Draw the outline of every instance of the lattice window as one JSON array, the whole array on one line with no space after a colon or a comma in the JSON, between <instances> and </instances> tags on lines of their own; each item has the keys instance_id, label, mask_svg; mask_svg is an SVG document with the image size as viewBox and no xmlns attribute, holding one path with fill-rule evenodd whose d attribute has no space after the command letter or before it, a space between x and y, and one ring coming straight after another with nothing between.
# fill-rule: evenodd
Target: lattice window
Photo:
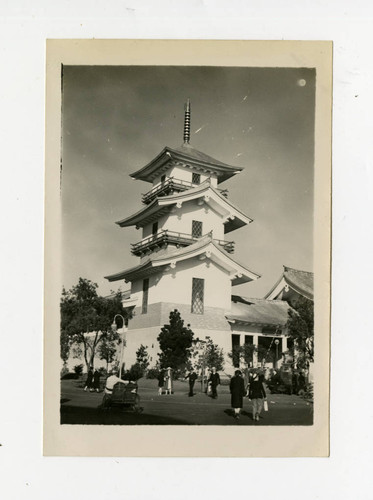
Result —
<instances>
[{"instance_id":1,"label":"lattice window","mask_svg":"<svg viewBox=\"0 0 373 500\"><path fill-rule=\"evenodd\" d=\"M201 180L201 174L196 173L192 173L192 183L195 184L200 184Z\"/></svg>"},{"instance_id":2,"label":"lattice window","mask_svg":"<svg viewBox=\"0 0 373 500\"><path fill-rule=\"evenodd\" d=\"M192 285L192 295L191 312L195 314L204 314L204 279L197 278L193 278Z\"/></svg>"},{"instance_id":3,"label":"lattice window","mask_svg":"<svg viewBox=\"0 0 373 500\"><path fill-rule=\"evenodd\" d=\"M147 313L148 305L148 298L149 284L149 280L148 278L143 280L143 290L142 309L142 314L146 314Z\"/></svg>"},{"instance_id":4,"label":"lattice window","mask_svg":"<svg viewBox=\"0 0 373 500\"><path fill-rule=\"evenodd\" d=\"M192 237L194 238L198 238L202 236L202 222L193 220L192 223Z\"/></svg>"}]
</instances>

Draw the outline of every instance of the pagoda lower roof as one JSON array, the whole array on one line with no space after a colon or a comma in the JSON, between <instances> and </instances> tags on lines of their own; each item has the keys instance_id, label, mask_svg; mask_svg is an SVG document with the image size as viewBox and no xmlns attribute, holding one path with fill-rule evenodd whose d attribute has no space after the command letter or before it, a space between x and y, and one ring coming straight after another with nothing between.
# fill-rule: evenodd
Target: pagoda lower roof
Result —
<instances>
[{"instance_id":1,"label":"pagoda lower roof","mask_svg":"<svg viewBox=\"0 0 373 500\"><path fill-rule=\"evenodd\" d=\"M162 268L175 265L180 261L204 255L204 258L210 259L218 265L230 273L232 281L232 285L236 285L252 281L257 279L261 276L251 271L241 264L217 244L216 244L211 236L209 235L203 237L195 243L181 249L174 249L159 256L155 253L147 257L138 265L115 274L104 277L111 282L124 279L127 282L145 277L157 272Z\"/></svg>"},{"instance_id":2,"label":"pagoda lower roof","mask_svg":"<svg viewBox=\"0 0 373 500\"><path fill-rule=\"evenodd\" d=\"M215 209L221 210L227 219L225 223L225 234L254 221L246 215L218 191L212 186L208 180L198 186L179 193L156 198L151 203L132 215L115 223L122 227L126 227L134 225L142 227L156 220L161 216L169 212L173 206L199 198L205 197L206 203L213 205Z\"/></svg>"},{"instance_id":3,"label":"pagoda lower roof","mask_svg":"<svg viewBox=\"0 0 373 500\"><path fill-rule=\"evenodd\" d=\"M225 181L234 175L241 172L243 168L229 165L217 160L185 143L179 147L174 149L167 146L150 162L146 166L129 175L133 178L149 182L153 182L156 177L169 168L168 164L170 160L180 162L183 166L206 172L213 173L217 176L218 183Z\"/></svg>"}]
</instances>

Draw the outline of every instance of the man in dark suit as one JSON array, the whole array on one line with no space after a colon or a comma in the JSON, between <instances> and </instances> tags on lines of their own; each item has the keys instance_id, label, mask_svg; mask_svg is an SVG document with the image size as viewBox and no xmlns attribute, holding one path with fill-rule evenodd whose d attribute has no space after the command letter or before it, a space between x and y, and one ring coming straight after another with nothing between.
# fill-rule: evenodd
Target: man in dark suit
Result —
<instances>
[{"instance_id":1,"label":"man in dark suit","mask_svg":"<svg viewBox=\"0 0 373 500\"><path fill-rule=\"evenodd\" d=\"M220 385L220 377L218 373L217 372L215 367L213 367L212 370L212 372L210 376L209 381L211 384L212 394L212 398L216 399L217 397L217 386Z\"/></svg>"},{"instance_id":2,"label":"man in dark suit","mask_svg":"<svg viewBox=\"0 0 373 500\"><path fill-rule=\"evenodd\" d=\"M232 408L234 409L235 419L239 419L240 413L243 406L243 397L245 394L245 384L240 370L236 370L235 373L230 382L231 404Z\"/></svg>"},{"instance_id":3,"label":"man in dark suit","mask_svg":"<svg viewBox=\"0 0 373 500\"><path fill-rule=\"evenodd\" d=\"M189 397L191 397L194 395L193 391L195 382L198 377L194 370L192 369L190 373L185 377L185 379L189 379Z\"/></svg>"}]
</instances>

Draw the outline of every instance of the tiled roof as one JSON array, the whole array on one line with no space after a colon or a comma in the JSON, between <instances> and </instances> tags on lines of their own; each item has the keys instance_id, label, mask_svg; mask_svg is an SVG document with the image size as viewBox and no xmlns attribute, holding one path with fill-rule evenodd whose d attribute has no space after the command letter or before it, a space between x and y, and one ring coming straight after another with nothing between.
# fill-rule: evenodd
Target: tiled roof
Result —
<instances>
[{"instance_id":1,"label":"tiled roof","mask_svg":"<svg viewBox=\"0 0 373 500\"><path fill-rule=\"evenodd\" d=\"M244 169L241 167L235 167L222 162L194 148L188 144L182 144L180 147L172 149L170 148L166 148L172 151L185 155L194 159L200 161L216 165L220 165L220 166L235 170L236 171L240 171Z\"/></svg>"},{"instance_id":2,"label":"tiled roof","mask_svg":"<svg viewBox=\"0 0 373 500\"><path fill-rule=\"evenodd\" d=\"M105 278L112 282L123 279L130 281L135 277L137 273L145 272L153 272L149 270L154 267L164 266L168 265L171 261L195 256L198 251L205 249L207 250L209 245L216 249L216 254L221 256L222 262L231 263L229 264L234 268L238 269L240 273L245 273L245 276L238 277L233 284L238 284L259 278L260 276L254 273L238 262L219 245L215 243L211 236L207 235L198 240L197 242L180 249L173 249L159 255L157 254L152 254L147 257L138 265L120 272L113 275L105 276Z\"/></svg>"},{"instance_id":3,"label":"tiled roof","mask_svg":"<svg viewBox=\"0 0 373 500\"><path fill-rule=\"evenodd\" d=\"M155 175L165 170L170 159L176 159L196 167L207 168L207 169L215 172L218 178L218 182L224 181L243 170L243 168L229 165L215 159L208 155L197 150L188 144L184 144L177 148L171 148L167 146L153 159L145 166L129 175L133 178L150 182L154 179Z\"/></svg>"},{"instance_id":4,"label":"tiled roof","mask_svg":"<svg viewBox=\"0 0 373 500\"><path fill-rule=\"evenodd\" d=\"M187 199L196 195L200 195L210 190L217 196L220 201L219 203L224 207L229 207L227 210L231 209L237 212L235 218L238 221L233 221L230 226L230 221L227 222L226 233L253 221L247 216L230 201L226 198L206 180L199 185L184 191L165 196L155 198L150 204L143 207L137 212L115 223L121 227L129 226L137 224L142 226L150 220L155 220L161 216L169 212L171 206L184 199Z\"/></svg>"},{"instance_id":5,"label":"tiled roof","mask_svg":"<svg viewBox=\"0 0 373 500\"><path fill-rule=\"evenodd\" d=\"M289 306L286 301L276 300L269 300L265 299L249 298L233 295L232 298L231 312L225 315L229 321L234 321L253 324L257 324L275 326L283 326L287 323Z\"/></svg>"},{"instance_id":6,"label":"tiled roof","mask_svg":"<svg viewBox=\"0 0 373 500\"><path fill-rule=\"evenodd\" d=\"M306 296L308 298L313 299L314 279L314 273L295 269L288 267L284 266L284 277L289 286L302 295Z\"/></svg>"}]
</instances>

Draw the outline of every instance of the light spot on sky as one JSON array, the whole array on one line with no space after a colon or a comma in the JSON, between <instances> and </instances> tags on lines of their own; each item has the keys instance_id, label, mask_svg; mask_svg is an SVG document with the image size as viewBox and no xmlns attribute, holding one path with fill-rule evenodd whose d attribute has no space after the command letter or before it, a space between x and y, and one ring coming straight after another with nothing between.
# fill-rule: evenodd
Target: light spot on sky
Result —
<instances>
[{"instance_id":1,"label":"light spot on sky","mask_svg":"<svg viewBox=\"0 0 373 500\"><path fill-rule=\"evenodd\" d=\"M194 132L196 134L198 133L205 128L208 124L205 124L203 125Z\"/></svg>"},{"instance_id":2,"label":"light spot on sky","mask_svg":"<svg viewBox=\"0 0 373 500\"><path fill-rule=\"evenodd\" d=\"M304 79L299 79L297 82L298 86L303 87L306 85L306 80Z\"/></svg>"}]
</instances>

